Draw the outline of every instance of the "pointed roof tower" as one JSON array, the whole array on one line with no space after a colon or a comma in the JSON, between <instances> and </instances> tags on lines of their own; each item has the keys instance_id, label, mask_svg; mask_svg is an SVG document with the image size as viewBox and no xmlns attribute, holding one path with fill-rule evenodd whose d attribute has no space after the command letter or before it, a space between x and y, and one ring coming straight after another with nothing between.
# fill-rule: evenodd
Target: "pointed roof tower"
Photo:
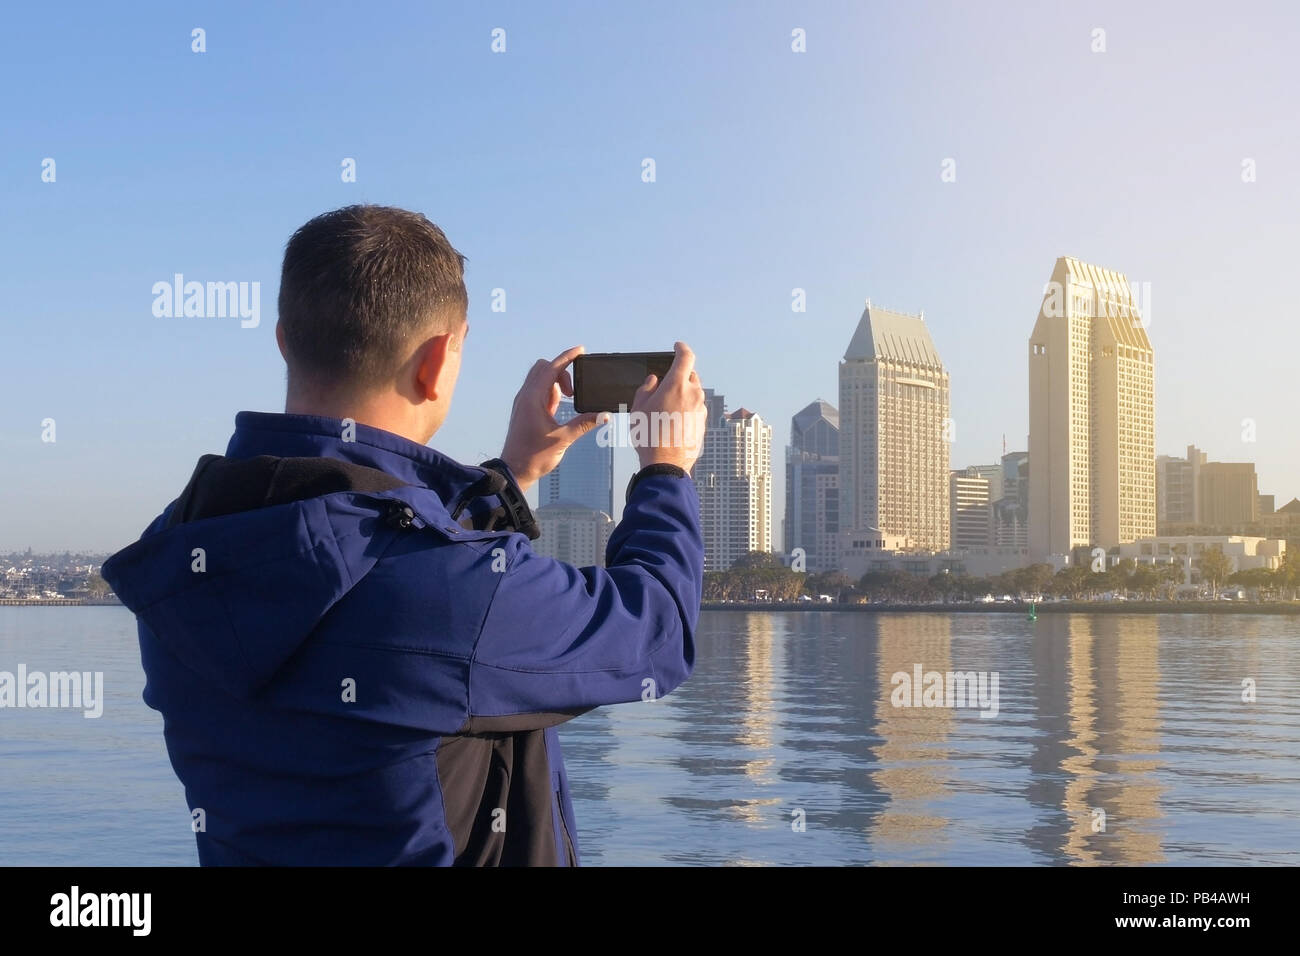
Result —
<instances>
[{"instance_id":1,"label":"pointed roof tower","mask_svg":"<svg viewBox=\"0 0 1300 956\"><path fill-rule=\"evenodd\" d=\"M864 311L844 357L844 361L861 361L888 360L942 368L943 366L922 315L913 315L889 310L873 305L868 299Z\"/></svg>"}]
</instances>

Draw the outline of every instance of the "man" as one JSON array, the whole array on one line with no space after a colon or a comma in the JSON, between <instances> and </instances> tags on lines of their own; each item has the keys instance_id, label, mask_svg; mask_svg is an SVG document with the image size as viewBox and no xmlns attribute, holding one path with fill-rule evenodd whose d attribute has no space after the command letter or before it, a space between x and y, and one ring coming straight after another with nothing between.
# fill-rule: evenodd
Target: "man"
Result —
<instances>
[{"instance_id":1,"label":"man","mask_svg":"<svg viewBox=\"0 0 1300 956\"><path fill-rule=\"evenodd\" d=\"M502 456L477 467L461 465L426 446L447 417L469 328L462 259L440 229L420 215L388 207L353 206L312 219L289 240L283 263L276 336L289 373L285 414L240 412L225 456L204 455L181 495L129 546L105 563L102 574L138 619L147 704L163 713L169 756L185 788L203 865L577 865L574 818L555 727L598 705L654 699L676 688L692 670L703 570L698 498L689 471L700 450L698 433L637 448L642 467L630 484L625 512L608 545L606 567L574 568L531 551L537 529L522 493L559 463L567 446L598 423L590 412L562 425L553 417L561 394L573 395L568 367L581 346L533 365L515 399ZM700 421L704 397L689 348L678 342L674 364L660 383L652 375L637 393L632 413Z\"/></svg>"}]
</instances>

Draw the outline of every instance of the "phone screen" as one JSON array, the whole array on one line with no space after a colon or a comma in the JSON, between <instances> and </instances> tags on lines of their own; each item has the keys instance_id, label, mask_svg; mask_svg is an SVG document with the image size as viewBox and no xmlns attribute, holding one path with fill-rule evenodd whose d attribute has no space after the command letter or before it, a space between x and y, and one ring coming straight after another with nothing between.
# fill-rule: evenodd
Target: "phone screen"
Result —
<instances>
[{"instance_id":1,"label":"phone screen","mask_svg":"<svg viewBox=\"0 0 1300 956\"><path fill-rule=\"evenodd\" d=\"M655 374L661 380L670 368L675 356L673 352L641 352L637 353L591 353L578 356L573 362L574 392L574 406L576 412L615 412L630 409L636 392L650 374Z\"/></svg>"}]
</instances>

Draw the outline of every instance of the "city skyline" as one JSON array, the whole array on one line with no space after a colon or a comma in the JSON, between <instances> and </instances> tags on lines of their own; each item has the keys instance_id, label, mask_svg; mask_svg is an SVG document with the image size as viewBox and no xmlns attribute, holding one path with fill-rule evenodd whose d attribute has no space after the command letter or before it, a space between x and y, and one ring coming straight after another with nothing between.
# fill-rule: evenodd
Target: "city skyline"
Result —
<instances>
[{"instance_id":1,"label":"city skyline","mask_svg":"<svg viewBox=\"0 0 1300 956\"><path fill-rule=\"evenodd\" d=\"M305 82L324 56L344 55L338 15L230 7L208 14L206 52L191 52L190 27L163 13L130 25L107 8L82 10L75 30L33 8L18 8L0 60L15 78L41 76L39 97L14 97L0 173L8 319L0 372L10 391L0 422L7 492L0 504L0 548L113 550L132 540L183 487L200 455L223 450L239 409L281 410L285 372L273 337L280 254L290 233L318 212L357 202L381 202L424 211L467 257L471 334L451 414L432 445L469 464L499 454L513 396L532 362L580 342L593 351L664 349L680 337L695 349L702 380L762 413L784 449L792 414L817 397L835 399L835 356L865 296L925 312L953 380L954 464L996 461L1004 434L1020 450L1029 432L1024 341L1050 263L1060 256L1119 267L1152 294L1148 331L1156 354L1156 454L1178 455L1193 442L1221 461L1253 460L1260 490L1285 503L1300 494L1300 449L1291 415L1300 387L1288 370L1300 342L1285 296L1300 220L1300 181L1286 173L1300 145L1290 64L1297 10L1276 4L1268 30L1255 21L1206 33L1207 5L1190 4L1178 18L1158 9L1025 5L1007 22L975 8L926 6L873 10L842 2L809 9L759 1L740 10L681 7L669 18L647 10L591 8L561 24L545 11L503 2L489 10L412 8L350 23L345 55L385 68ZM200 282L260 283L260 321L155 316L153 286L178 274ZM615 509L636 456L616 454ZM231 130L218 150L206 135L176 135L182 117L196 130ZM429 49L437 37L437 70L456 84L429 84ZM491 30L508 30L508 52L492 53ZM785 469L775 469L774 501L784 500ZM793 28L806 32L806 52L790 49ZM41 441L46 419L57 423L57 443Z\"/></svg>"},{"instance_id":2,"label":"city skyline","mask_svg":"<svg viewBox=\"0 0 1300 956\"><path fill-rule=\"evenodd\" d=\"M616 470L616 449L612 447L600 447L595 440L596 435L594 431L578 441L557 468L538 483L538 490L529 496L537 499L534 504L538 509L547 506L577 505L611 515L621 511L621 503L614 493L615 483L613 476ZM1064 288L1069 289L1071 281L1093 283L1095 288L1104 288L1121 294L1121 298L1132 291L1132 286L1123 275L1102 269L1084 279L1070 276L1069 270L1081 265L1086 269L1096 268L1069 257L1059 257L1053 273L1053 278L1044 289L1045 302L1052 287L1064 277L1067 281ZM924 330L925 341L919 344L923 352L936 348L924 323L924 313L913 316L875 306L874 312L878 317L878 322L888 324L888 334L881 339L888 351L891 347L896 348L907 338L906 334L900 335L900 321L916 320ZM787 462L786 481L783 497L785 502L779 532L776 528L775 512L770 505L766 522L771 543L770 552L789 554L791 548L799 545L790 543L789 536L791 532L785 528L791 502L791 489L789 485L789 462ZM855 346L859 352L873 351L879 347L871 340L873 336L869 319L874 310L869 298L866 307L859 319L846 356L854 352ZM1161 469L1164 465L1185 461L1171 455L1157 455L1152 457L1152 522L1156 521L1156 509L1161 496L1153 489L1166 486ZM1211 465L1226 469L1248 469L1250 482L1256 498L1270 498L1279 497L1285 502L1292 500L1285 493L1280 496L1275 493L1266 494L1259 489L1254 462L1212 462ZM997 542L998 520L991 510L1003 499L998 492L1001 487L1001 478L992 483L986 500L990 510L990 545L1003 543L1009 546L1012 542ZM827 410L834 418L837 447L839 431L839 409L818 398L792 417L791 440L795 439L796 419L814 409L820 409L824 415ZM1133 311L1125 313L1125 324L1138 331L1145 341L1144 326L1134 301L1130 300L1123 307ZM945 487L954 488L953 482L958 474L975 470L984 475L988 469L1000 467L995 464L987 465L967 464L949 468L950 481ZM566 421L575 414L571 400L562 399L557 409L557 421ZM613 507L608 510L603 507L595 508L586 499L595 494L608 501ZM1199 454L1199 465L1205 465L1207 455L1192 445L1188 445L1188 455ZM51 554L65 551L86 551L94 549L62 548L48 550ZM944 503L950 516L955 516L956 512L950 499ZM1031 336L1031 357L1033 345L1032 341L1042 337L1037 326ZM549 519L553 527L561 517L557 510ZM606 476L605 480L597 482L592 477L598 471ZM1024 451L1003 456L1003 463L1016 454L1027 455ZM1153 536L1157 533L1154 522L1149 533L1141 536ZM950 547L957 547L950 527ZM763 419L763 426L771 431L772 425ZM785 451L788 456L792 448L791 444L786 444ZM7 550L16 551L22 549L11 544ZM846 534L851 529L841 526L841 533ZM1195 463L1190 470L1193 475L1197 473ZM1043 317L1044 305L1040 310L1040 325ZM750 414L749 410L742 407L739 411ZM835 478L839 478L840 470L837 466ZM716 389L707 389L712 397ZM1124 541L1133 541L1134 537L1127 537ZM593 472L593 463L600 465ZM723 396L717 395L716 400L720 402ZM843 361L841 361L841 376L843 376ZM843 509L844 505L841 500L838 507ZM809 570L822 570L820 566ZM934 551L945 550L936 547ZM1031 380L1031 393L1034 388ZM950 414L956 415L950 408Z\"/></svg>"}]
</instances>

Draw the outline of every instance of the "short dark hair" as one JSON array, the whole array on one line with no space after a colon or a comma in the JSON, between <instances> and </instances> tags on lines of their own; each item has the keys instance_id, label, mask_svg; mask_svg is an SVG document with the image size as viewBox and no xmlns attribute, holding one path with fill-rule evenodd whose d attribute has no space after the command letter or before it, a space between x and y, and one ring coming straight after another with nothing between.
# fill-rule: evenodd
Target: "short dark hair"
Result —
<instances>
[{"instance_id":1,"label":"short dark hair","mask_svg":"<svg viewBox=\"0 0 1300 956\"><path fill-rule=\"evenodd\" d=\"M284 332L290 383L339 384L360 388L379 386L396 374L413 336L430 332L456 332L467 313L468 299L463 277L464 258L450 243L441 229L421 214L383 205L353 205L319 215L300 227L289 240L284 253L277 312Z\"/></svg>"}]
</instances>

